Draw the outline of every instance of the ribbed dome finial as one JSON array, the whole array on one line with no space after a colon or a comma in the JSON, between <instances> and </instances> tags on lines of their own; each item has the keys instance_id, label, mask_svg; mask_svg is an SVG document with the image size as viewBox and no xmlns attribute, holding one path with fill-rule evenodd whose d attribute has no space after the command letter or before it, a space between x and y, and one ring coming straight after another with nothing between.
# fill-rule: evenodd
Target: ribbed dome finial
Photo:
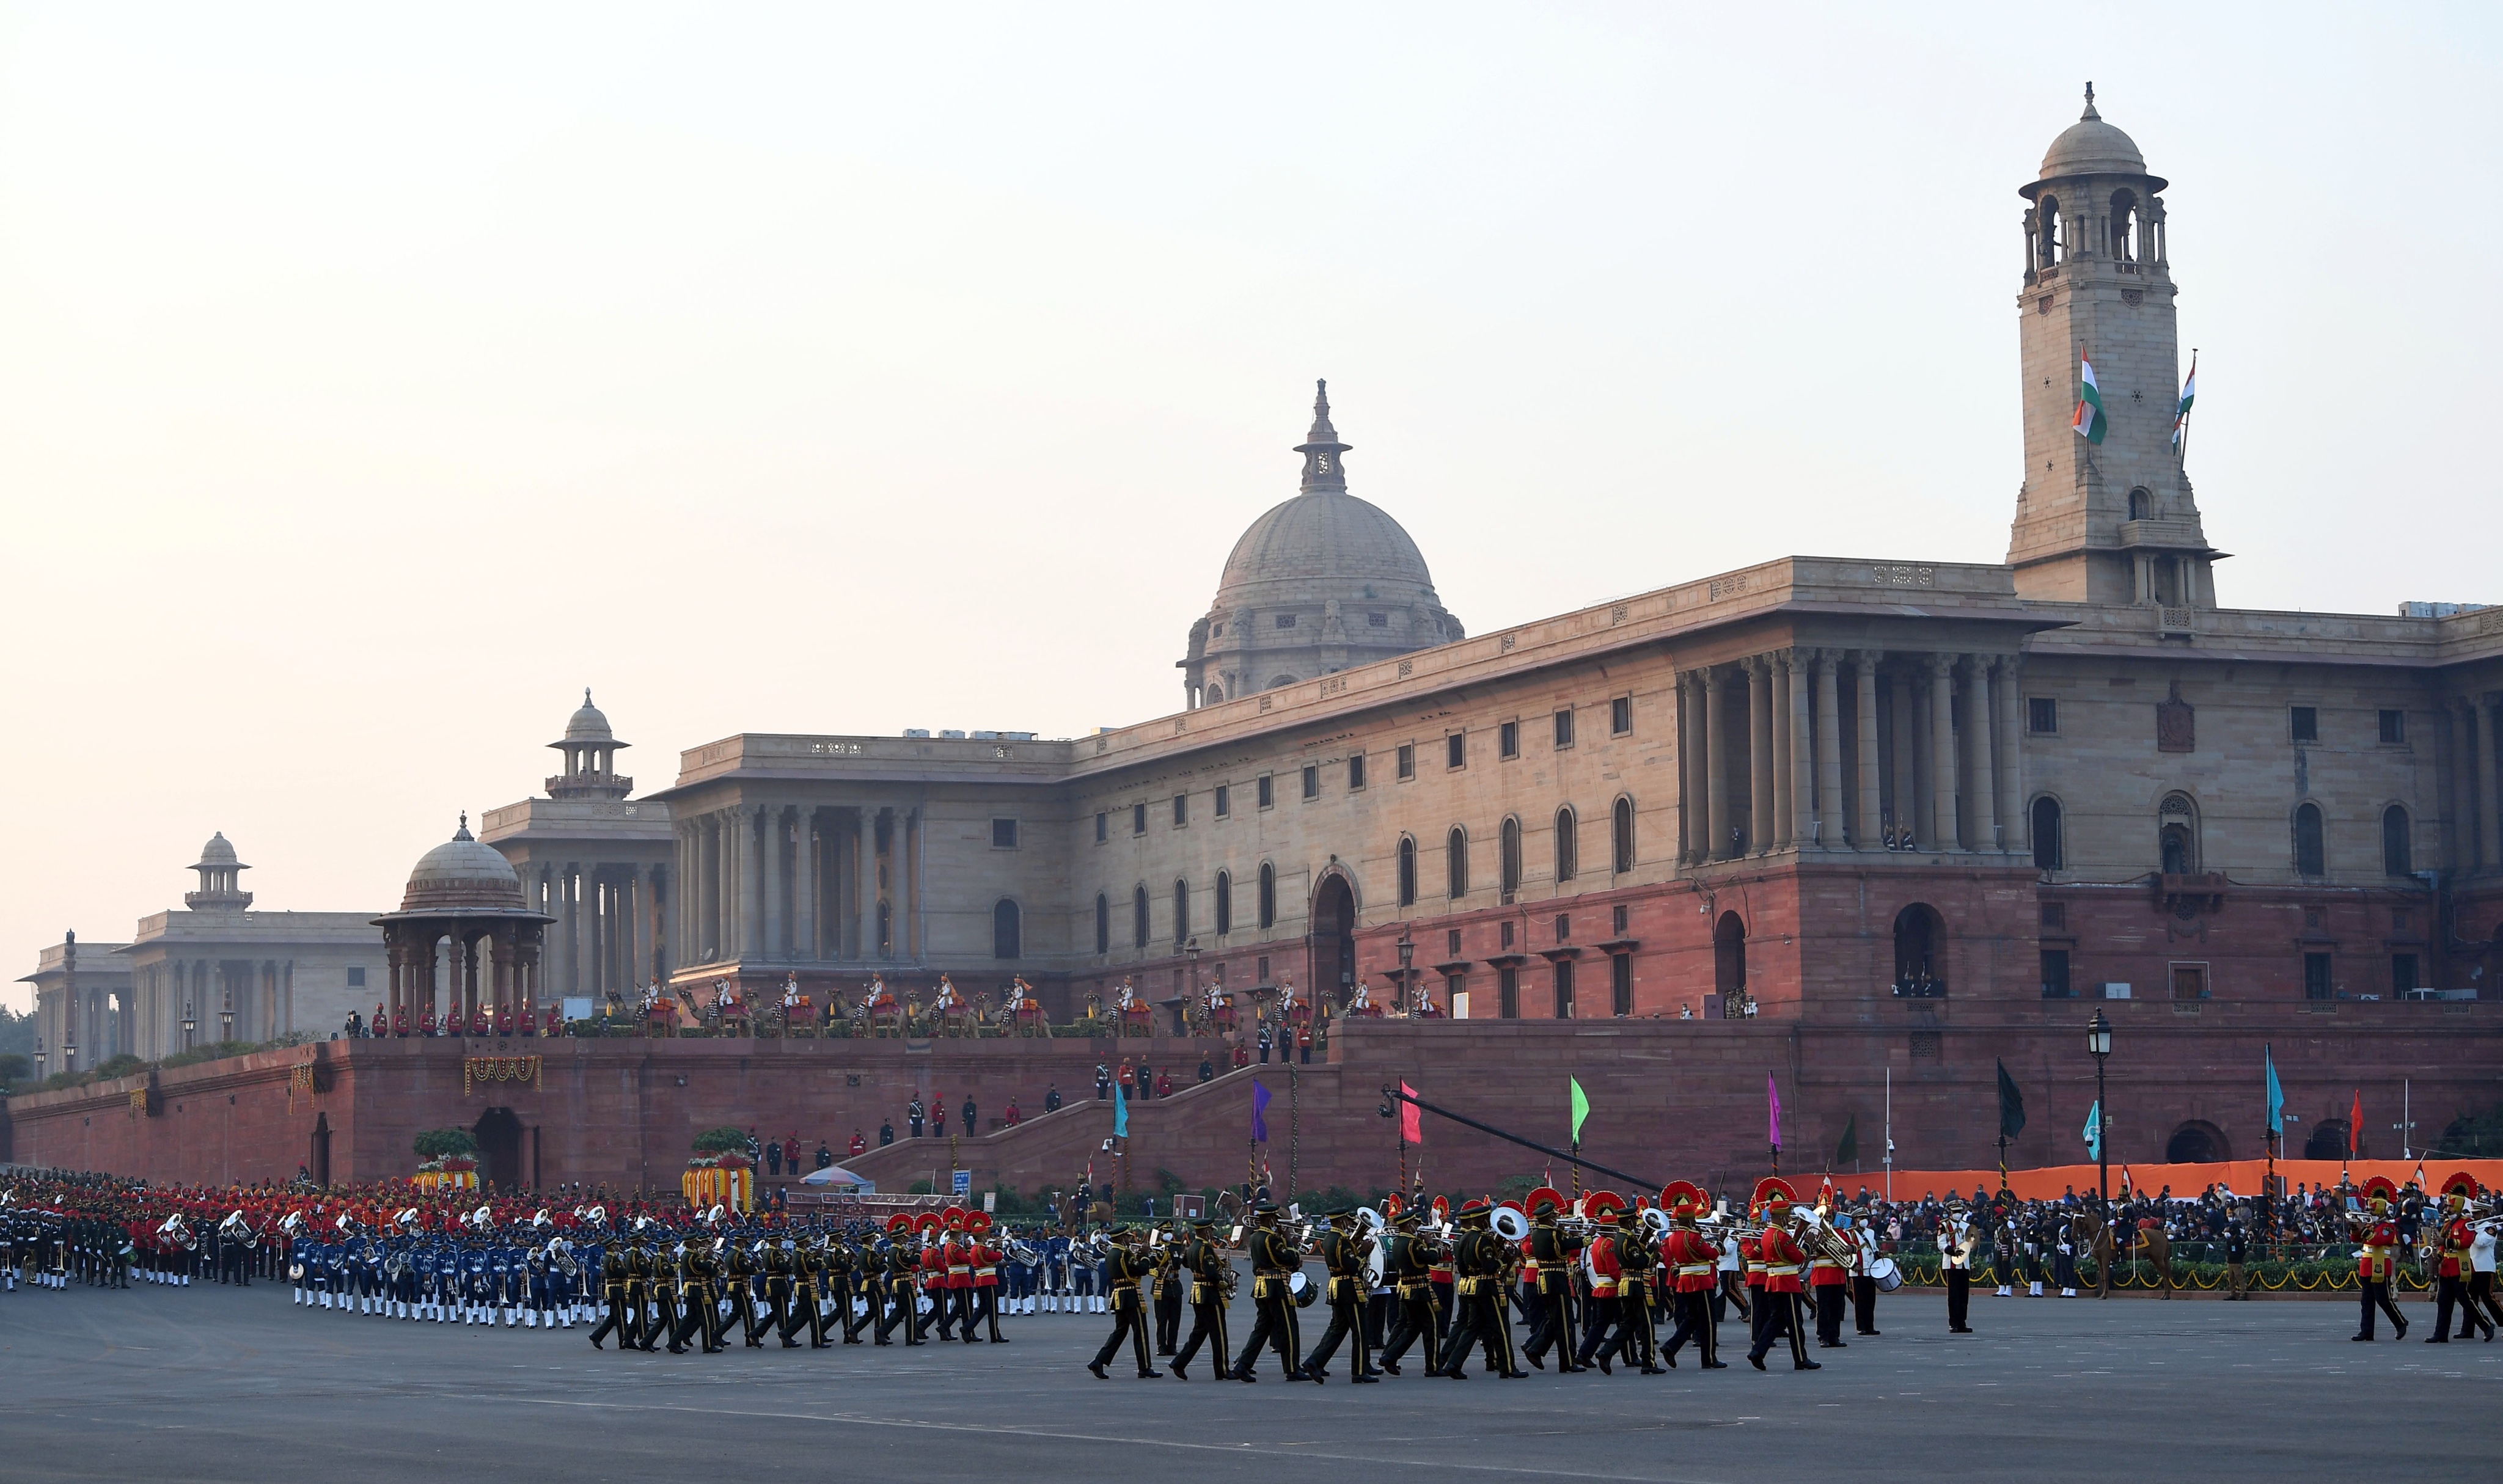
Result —
<instances>
[{"instance_id":1,"label":"ribbed dome finial","mask_svg":"<svg viewBox=\"0 0 2503 1484\"><path fill-rule=\"evenodd\" d=\"M2079 121L2100 121L2100 116L2094 105L2094 90L2092 82L2088 81L2085 85L2084 101L2084 109Z\"/></svg>"},{"instance_id":2,"label":"ribbed dome finial","mask_svg":"<svg viewBox=\"0 0 2503 1484\"><path fill-rule=\"evenodd\" d=\"M1314 420L1305 443L1297 446L1295 451L1306 455L1301 488L1307 493L1326 491L1345 492L1346 485L1341 455L1353 447L1340 440L1330 420L1325 379L1318 381Z\"/></svg>"}]
</instances>

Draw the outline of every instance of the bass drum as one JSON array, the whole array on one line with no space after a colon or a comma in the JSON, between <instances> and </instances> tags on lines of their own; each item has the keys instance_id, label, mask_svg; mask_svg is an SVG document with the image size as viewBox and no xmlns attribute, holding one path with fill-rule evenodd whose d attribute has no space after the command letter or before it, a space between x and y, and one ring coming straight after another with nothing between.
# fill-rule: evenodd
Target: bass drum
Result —
<instances>
[{"instance_id":1,"label":"bass drum","mask_svg":"<svg viewBox=\"0 0 2503 1484\"><path fill-rule=\"evenodd\" d=\"M1903 1281L1897 1264L1890 1256L1880 1256L1870 1261L1868 1267L1869 1274L1880 1292L1891 1293L1900 1288Z\"/></svg>"},{"instance_id":2,"label":"bass drum","mask_svg":"<svg viewBox=\"0 0 2503 1484\"><path fill-rule=\"evenodd\" d=\"M1288 1282L1289 1289L1295 1307L1309 1307L1317 1300L1320 1291L1319 1286L1313 1283L1306 1273L1298 1271L1290 1275Z\"/></svg>"}]
</instances>

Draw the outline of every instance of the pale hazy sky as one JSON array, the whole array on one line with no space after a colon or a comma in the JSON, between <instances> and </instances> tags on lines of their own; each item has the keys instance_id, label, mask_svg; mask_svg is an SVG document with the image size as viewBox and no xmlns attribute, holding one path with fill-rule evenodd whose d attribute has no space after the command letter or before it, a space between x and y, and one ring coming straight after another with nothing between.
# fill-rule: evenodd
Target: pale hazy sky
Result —
<instances>
[{"instance_id":1,"label":"pale hazy sky","mask_svg":"<svg viewBox=\"0 0 2503 1484\"><path fill-rule=\"evenodd\" d=\"M646 789L668 783L679 749L740 730L1028 729L1062 736L1177 709L1183 644L1240 528L1293 489L1314 377L1329 377L1352 485L1417 536L1447 603L1475 632L1786 553L1998 561L2020 472L2014 324L2022 185L2093 79L2105 117L2135 136L2168 191L2183 346L2204 352L2190 463L2229 605L2386 612L2403 598L2501 600L2491 428L2502 394L2503 121L2496 9L2169 5L2073 10L1706 7L472 7L0 6L0 489L8 640L1 648L0 961L14 979L66 928L108 941L180 898L198 844L223 828L265 907L389 910L414 859L472 813L532 793L582 686L595 686Z\"/></svg>"}]
</instances>

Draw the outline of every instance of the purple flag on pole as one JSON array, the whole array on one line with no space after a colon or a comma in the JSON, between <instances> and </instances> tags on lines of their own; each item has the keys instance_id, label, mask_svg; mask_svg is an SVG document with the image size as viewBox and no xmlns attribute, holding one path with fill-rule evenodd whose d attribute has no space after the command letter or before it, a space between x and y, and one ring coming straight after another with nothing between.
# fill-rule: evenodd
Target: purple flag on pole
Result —
<instances>
[{"instance_id":1,"label":"purple flag on pole","mask_svg":"<svg viewBox=\"0 0 2503 1484\"><path fill-rule=\"evenodd\" d=\"M1253 1084L1252 1136L1255 1142L1265 1143L1269 1136L1265 1119L1265 1110L1271 1099L1271 1094L1264 1085L1255 1080Z\"/></svg>"},{"instance_id":2,"label":"purple flag on pole","mask_svg":"<svg viewBox=\"0 0 2503 1484\"><path fill-rule=\"evenodd\" d=\"M1768 1073L1767 1080L1768 1105L1768 1145L1778 1148L1781 1144L1780 1120L1781 1107L1777 1088L1772 1074Z\"/></svg>"}]
</instances>

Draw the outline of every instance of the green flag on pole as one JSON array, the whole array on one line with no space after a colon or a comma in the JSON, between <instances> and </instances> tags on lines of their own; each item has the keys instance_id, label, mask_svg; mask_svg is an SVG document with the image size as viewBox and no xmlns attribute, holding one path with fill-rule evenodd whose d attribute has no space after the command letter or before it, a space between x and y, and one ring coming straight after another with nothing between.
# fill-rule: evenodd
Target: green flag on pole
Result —
<instances>
[{"instance_id":1,"label":"green flag on pole","mask_svg":"<svg viewBox=\"0 0 2503 1484\"><path fill-rule=\"evenodd\" d=\"M1576 1079L1568 1076L1571 1110L1571 1140L1578 1145L1582 1126L1590 1113L1590 1104L1586 1095Z\"/></svg>"}]
</instances>

